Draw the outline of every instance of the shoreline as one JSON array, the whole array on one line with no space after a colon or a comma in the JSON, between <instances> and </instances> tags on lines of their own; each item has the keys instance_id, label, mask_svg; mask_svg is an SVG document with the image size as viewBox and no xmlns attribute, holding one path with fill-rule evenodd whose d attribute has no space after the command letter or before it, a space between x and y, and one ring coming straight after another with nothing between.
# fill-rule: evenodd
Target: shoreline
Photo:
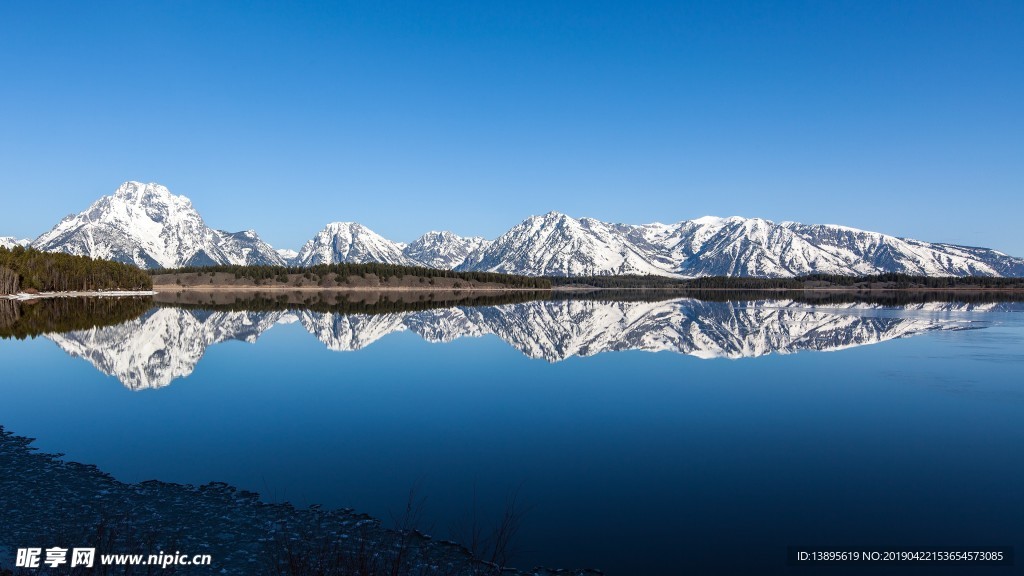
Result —
<instances>
[{"instance_id":1,"label":"shoreline","mask_svg":"<svg viewBox=\"0 0 1024 576\"><path fill-rule=\"evenodd\" d=\"M914 287L904 288L846 287L770 288L651 287L615 287L557 286L549 288L487 287L434 287L430 288L410 287L376 287L370 286L348 287L295 286L211 285L180 286L175 285L159 285L160 290L136 291L82 291L0 294L0 299L23 301L59 298L113 297L153 296L163 293L188 292L329 292L333 293L392 292L434 293L439 292L599 292L614 291L643 292L647 291L678 292L843 292L855 293L876 292L959 292L1024 293L1024 288L951 287L945 288Z\"/></svg>"},{"instance_id":2,"label":"shoreline","mask_svg":"<svg viewBox=\"0 0 1024 576\"><path fill-rule=\"evenodd\" d=\"M352 292L421 292L425 293L450 292L526 292L551 291L555 288L474 287L453 287L445 286L425 288L415 287L389 287L365 286L345 287L331 286L327 287L314 285L308 286L295 286L291 285L279 286L233 285L166 285L162 284L154 288L160 288L159 292L167 293L182 292L335 292L339 293Z\"/></svg>"},{"instance_id":3,"label":"shoreline","mask_svg":"<svg viewBox=\"0 0 1024 576\"><path fill-rule=\"evenodd\" d=\"M216 285L181 285L161 284L153 288L161 288L157 292L169 293L178 292L254 292L422 292L426 293L443 291L478 292L558 292L597 291L673 291L732 292L975 292L1024 293L1024 288L949 287L945 288L915 287L904 288L846 287L770 288L721 288L699 287L600 287L578 286L553 286L549 288L485 287L434 287L428 288L412 287L362 286L349 287L297 286Z\"/></svg>"},{"instance_id":4,"label":"shoreline","mask_svg":"<svg viewBox=\"0 0 1024 576\"><path fill-rule=\"evenodd\" d=\"M734 288L690 287L624 287L620 288L608 287L558 286L546 290L559 291L592 291L597 290L620 291L688 291L721 292L737 291L748 292L812 292L817 291L832 292L979 292L1024 293L1024 288L1003 288L959 287L936 288L926 287L892 288L872 287L821 287L787 288L783 287L773 288Z\"/></svg>"},{"instance_id":5,"label":"shoreline","mask_svg":"<svg viewBox=\"0 0 1024 576\"><path fill-rule=\"evenodd\" d=\"M45 453L32 446L34 439L16 435L0 424L0 456L16 473L0 481L0 508L11 512L4 518L7 529L0 536L0 550L36 546L41 542L56 542L58 537L77 543L94 542L102 533L104 547L96 553L149 555L168 549L211 555L210 566L175 566L176 574L217 574L245 576L255 571L271 573L316 573L340 576L369 568L372 574L390 573L402 576L441 574L449 576L600 576L603 572L593 569L517 569L486 562L460 543L426 535L410 519L388 528L381 519L346 508L298 507L286 502L267 502L260 495L222 482L194 485L151 480L139 482L123 482L94 466L64 459L62 454ZM0 555L0 573L5 573L14 554Z\"/></svg>"},{"instance_id":6,"label":"shoreline","mask_svg":"<svg viewBox=\"0 0 1024 576\"><path fill-rule=\"evenodd\" d=\"M398 292L421 293L456 292L468 293L477 292L493 293L512 292L686 292L756 292L775 293L790 292L853 293L912 293L919 292L1024 294L1024 288L949 287L943 288L919 287L898 288L870 287L740 288L704 287L620 287L556 286L548 288L488 287L432 287L428 288L414 287L360 286L353 287L224 285L162 285L155 285L153 290L127 290L21 293L0 295L0 300L28 301L41 299L155 296L162 293L260 292L275 293L299 292L358 293Z\"/></svg>"},{"instance_id":7,"label":"shoreline","mask_svg":"<svg viewBox=\"0 0 1024 576\"><path fill-rule=\"evenodd\" d=\"M57 298L98 297L118 297L141 296L152 296L157 294L158 292L154 290L144 291L79 291L57 292L23 293L9 294L0 296L0 298L11 300L23 301L40 299Z\"/></svg>"}]
</instances>

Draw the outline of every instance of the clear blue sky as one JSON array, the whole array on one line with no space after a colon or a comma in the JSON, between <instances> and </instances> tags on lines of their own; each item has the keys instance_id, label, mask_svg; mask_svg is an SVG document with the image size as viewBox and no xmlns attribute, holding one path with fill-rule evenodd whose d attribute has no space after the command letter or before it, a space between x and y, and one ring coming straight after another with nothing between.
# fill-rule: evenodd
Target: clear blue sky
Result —
<instances>
[{"instance_id":1,"label":"clear blue sky","mask_svg":"<svg viewBox=\"0 0 1024 576\"><path fill-rule=\"evenodd\" d=\"M390 238L407 242L430 228L494 237L529 215L554 210L619 222L677 221L709 214L843 224L927 240L989 246L1024 257L1024 2L547 2L259 2L2 2L0 11L0 235L35 236L128 179L159 182L191 198L209 225L231 231L252 227L274 246L297 248L330 220L356 220Z\"/></svg>"}]
</instances>

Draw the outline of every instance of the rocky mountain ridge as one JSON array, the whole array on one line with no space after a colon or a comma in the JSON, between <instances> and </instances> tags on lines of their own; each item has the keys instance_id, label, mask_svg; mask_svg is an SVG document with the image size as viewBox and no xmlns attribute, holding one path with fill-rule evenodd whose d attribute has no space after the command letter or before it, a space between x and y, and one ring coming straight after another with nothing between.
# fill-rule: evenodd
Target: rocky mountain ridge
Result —
<instances>
[{"instance_id":1,"label":"rocky mountain ridge","mask_svg":"<svg viewBox=\"0 0 1024 576\"><path fill-rule=\"evenodd\" d=\"M528 218L493 241L478 237L462 237L447 231L431 231L409 244L391 241L357 222L334 222L324 227L297 252L273 249L252 230L230 233L208 227L188 198L171 194L167 188L155 183L126 182L112 195L102 197L82 213L69 216L31 243L34 248L132 263L143 268L169 268L220 264L245 265L307 266L321 264L374 262L465 271L487 271L536 276L652 275L674 277L725 276L788 277L810 274L865 275L893 272L927 276L1024 276L1024 260L990 249L925 242L835 225L805 224L738 217L705 217L668 224L614 224L590 218L578 219L556 212ZM11 247L22 242L4 236L0 245Z\"/></svg>"}]
</instances>

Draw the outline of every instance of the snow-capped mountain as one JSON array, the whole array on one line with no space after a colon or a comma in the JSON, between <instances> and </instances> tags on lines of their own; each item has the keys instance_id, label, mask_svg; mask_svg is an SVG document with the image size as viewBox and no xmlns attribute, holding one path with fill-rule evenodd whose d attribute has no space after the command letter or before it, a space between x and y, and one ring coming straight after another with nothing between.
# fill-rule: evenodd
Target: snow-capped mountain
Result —
<instances>
[{"instance_id":1,"label":"snow-capped mountain","mask_svg":"<svg viewBox=\"0 0 1024 576\"><path fill-rule=\"evenodd\" d=\"M840 259L785 228L763 219L734 217L730 218L706 217L683 222L652 233L652 229L644 229L640 234L650 241L652 246L670 262L671 270L687 276L723 275L728 276L786 277L814 272L840 274L849 274Z\"/></svg>"},{"instance_id":2,"label":"snow-capped mountain","mask_svg":"<svg viewBox=\"0 0 1024 576\"><path fill-rule=\"evenodd\" d=\"M158 184L129 181L121 185L114 194L100 198L81 214L67 216L55 227L31 243L35 249L101 258L134 264L142 268L166 268L197 265L230 264L249 265L283 264L282 260L270 246L260 240L254 231L231 233L209 228L187 198L171 194L167 188Z\"/></svg>"},{"instance_id":3,"label":"snow-capped mountain","mask_svg":"<svg viewBox=\"0 0 1024 576\"><path fill-rule=\"evenodd\" d=\"M407 246L386 239L360 224L352 222L335 222L328 225L302 247L295 261L296 265L307 266L322 264L349 263L363 263L374 262L404 265L418 265L404 255L402 250Z\"/></svg>"},{"instance_id":4,"label":"snow-capped mountain","mask_svg":"<svg viewBox=\"0 0 1024 576\"><path fill-rule=\"evenodd\" d=\"M31 240L25 239L18 239L14 237L8 236L0 236L0 247L9 249L13 248L17 246L28 246L31 242Z\"/></svg>"},{"instance_id":5,"label":"snow-capped mountain","mask_svg":"<svg viewBox=\"0 0 1024 576\"><path fill-rule=\"evenodd\" d=\"M557 212L551 212L543 216L533 216L514 227L489 245L481 249L457 270L477 270L529 275L576 276L626 274L679 275L670 269L670 262L661 261L654 250L645 250L627 237L623 228L588 218L578 220Z\"/></svg>"},{"instance_id":6,"label":"snow-capped mountain","mask_svg":"<svg viewBox=\"0 0 1024 576\"><path fill-rule=\"evenodd\" d=\"M724 276L787 277L816 273L859 275L891 272L935 276L1024 276L1024 260L990 249L918 241L836 225L812 225L738 217L706 217L669 224L613 224L589 218L578 219L556 212L528 218L495 240L461 237L450 232L429 232L408 245L388 240L357 222L330 223L296 253L290 250L274 250L251 230L234 234L208 228L187 197L172 195L164 186L126 181L113 195L102 197L82 213L70 216L31 243L34 248L129 262L145 268L222 264L310 266L318 264L375 262L467 271L488 271L530 275L575 276L602 275L653 275L677 277ZM4 236L0 244L10 246L23 242Z\"/></svg>"},{"instance_id":7,"label":"snow-capped mountain","mask_svg":"<svg viewBox=\"0 0 1024 576\"><path fill-rule=\"evenodd\" d=\"M960 276L974 275L985 276L1024 276L1024 259L1011 257L991 249L932 243L900 238L836 225L807 225L789 222L780 224L822 250L832 254L845 263L848 269L863 273L893 270L910 274Z\"/></svg>"},{"instance_id":8,"label":"snow-capped mountain","mask_svg":"<svg viewBox=\"0 0 1024 576\"><path fill-rule=\"evenodd\" d=\"M469 255L488 246L491 242L481 237L463 237L447 231L432 231L425 234L407 246L403 251L405 256L423 266L440 269L452 269L464 263Z\"/></svg>"},{"instance_id":9,"label":"snow-capped mountain","mask_svg":"<svg viewBox=\"0 0 1024 576\"><path fill-rule=\"evenodd\" d=\"M745 358L777 353L837 350L935 331L971 328L977 325L957 314L981 310L1020 310L1020 304L979 304L945 303L913 304L896 309L868 304L809 305L791 301L706 302L689 298L657 302L614 302L578 300L538 301L496 306L441 308L421 311L378 314L348 314L310 310L282 311L199 311L168 307L157 308L121 325L46 335L68 354L85 359L132 390L163 387L192 373L209 346L231 340L253 343L274 325L297 322L332 351L356 351L371 345L390 334L410 330L430 342L444 343L465 337L493 335L530 358L552 362L615 351L636 350L682 354L705 358Z\"/></svg>"},{"instance_id":10,"label":"snow-capped mountain","mask_svg":"<svg viewBox=\"0 0 1024 576\"><path fill-rule=\"evenodd\" d=\"M298 252L294 250L288 249L276 249L275 251L285 264L289 266L293 265L296 260L298 256Z\"/></svg>"},{"instance_id":11,"label":"snow-capped mountain","mask_svg":"<svg viewBox=\"0 0 1024 576\"><path fill-rule=\"evenodd\" d=\"M589 275L642 274L687 277L715 275L731 276L788 277L814 273L857 275L891 272L937 276L1024 276L1024 259L1011 257L995 250L922 242L832 225L806 225L788 222L778 224L764 219L735 217L725 218L707 217L670 224L627 225L610 224L587 218L579 220L554 212L540 217L530 217L485 248L470 255L457 269L490 271L534 275L580 276Z\"/></svg>"}]
</instances>

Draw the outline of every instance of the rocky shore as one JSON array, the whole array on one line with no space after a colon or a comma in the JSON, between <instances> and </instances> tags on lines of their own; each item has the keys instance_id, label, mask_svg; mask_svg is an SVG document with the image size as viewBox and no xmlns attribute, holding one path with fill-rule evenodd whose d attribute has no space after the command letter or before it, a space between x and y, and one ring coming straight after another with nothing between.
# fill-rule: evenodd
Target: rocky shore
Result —
<instances>
[{"instance_id":1,"label":"rocky shore","mask_svg":"<svg viewBox=\"0 0 1024 576\"><path fill-rule=\"evenodd\" d=\"M31 446L32 439L17 436L0 426L0 574L19 573L14 566L16 549L30 547L96 547L97 560L100 554L210 554L213 565L197 567L177 566L154 570L162 574L267 574L488 576L580 576L601 574L593 570L511 569L474 558L469 550L453 542L437 540L414 529L386 529L381 521L348 509L326 510L316 506L300 509L288 504L263 503L257 494L219 483L196 486L153 481L125 484L92 466L62 460L60 454L41 453ZM27 571L33 574L75 574L84 572L45 568ZM119 567L102 573L129 573L127 569ZM149 573L145 566L130 573Z\"/></svg>"}]
</instances>

